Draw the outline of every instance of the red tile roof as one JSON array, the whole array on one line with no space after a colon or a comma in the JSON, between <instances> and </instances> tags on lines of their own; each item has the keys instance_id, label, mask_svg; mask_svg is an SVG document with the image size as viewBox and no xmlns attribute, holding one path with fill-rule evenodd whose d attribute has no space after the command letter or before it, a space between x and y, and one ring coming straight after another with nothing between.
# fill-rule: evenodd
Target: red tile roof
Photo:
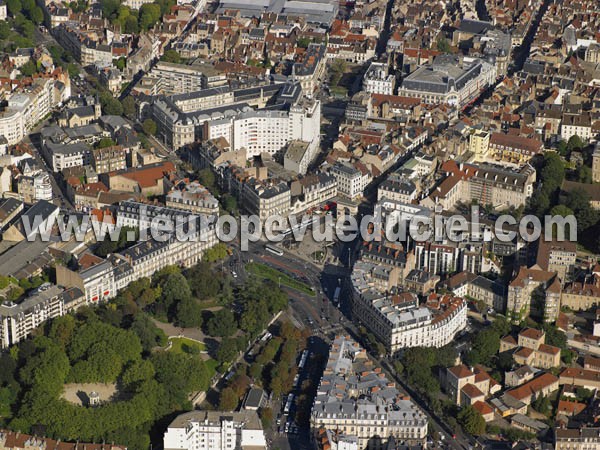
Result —
<instances>
[{"instance_id":1,"label":"red tile roof","mask_svg":"<svg viewBox=\"0 0 600 450\"><path fill-rule=\"evenodd\" d=\"M540 376L531 380L528 382L520 386L510 390L505 393L520 401L530 397L536 393L541 391L546 388L558 382L559 379L555 376L549 373L545 373Z\"/></svg>"},{"instance_id":2,"label":"red tile roof","mask_svg":"<svg viewBox=\"0 0 600 450\"><path fill-rule=\"evenodd\" d=\"M544 353L554 355L559 354L561 350L557 347L546 344L540 344L538 351Z\"/></svg>"},{"instance_id":3,"label":"red tile roof","mask_svg":"<svg viewBox=\"0 0 600 450\"><path fill-rule=\"evenodd\" d=\"M531 339L539 340L544 336L544 332L543 331L532 328L526 328L519 333L520 336Z\"/></svg>"},{"instance_id":4,"label":"red tile roof","mask_svg":"<svg viewBox=\"0 0 600 450\"><path fill-rule=\"evenodd\" d=\"M110 172L109 176L111 177L119 175L137 182L142 187L150 187L155 186L158 180L166 176L175 172L175 167L172 162L168 161L158 165L150 167L145 167L138 169L132 169L125 171Z\"/></svg>"},{"instance_id":5,"label":"red tile roof","mask_svg":"<svg viewBox=\"0 0 600 450\"><path fill-rule=\"evenodd\" d=\"M473 375L473 373L468 367L463 364L462 364L450 368L448 369L455 377L459 379L468 377Z\"/></svg>"},{"instance_id":6,"label":"red tile roof","mask_svg":"<svg viewBox=\"0 0 600 450\"><path fill-rule=\"evenodd\" d=\"M472 405L474 409L478 412L483 416L493 413L493 408L487 403L483 401L477 401Z\"/></svg>"},{"instance_id":7,"label":"red tile roof","mask_svg":"<svg viewBox=\"0 0 600 450\"><path fill-rule=\"evenodd\" d=\"M479 397L484 396L484 393L478 388L475 385L471 384L467 384L462 388L462 392L470 398L473 399Z\"/></svg>"},{"instance_id":8,"label":"red tile roof","mask_svg":"<svg viewBox=\"0 0 600 450\"><path fill-rule=\"evenodd\" d=\"M565 414L569 416L576 415L583 411L586 407L586 404L582 403L563 400L559 400L558 406L557 413Z\"/></svg>"},{"instance_id":9,"label":"red tile roof","mask_svg":"<svg viewBox=\"0 0 600 450\"><path fill-rule=\"evenodd\" d=\"M577 368L565 368L560 374L560 378L568 378L577 379L594 382L600 382L600 372L592 370L581 369Z\"/></svg>"}]
</instances>

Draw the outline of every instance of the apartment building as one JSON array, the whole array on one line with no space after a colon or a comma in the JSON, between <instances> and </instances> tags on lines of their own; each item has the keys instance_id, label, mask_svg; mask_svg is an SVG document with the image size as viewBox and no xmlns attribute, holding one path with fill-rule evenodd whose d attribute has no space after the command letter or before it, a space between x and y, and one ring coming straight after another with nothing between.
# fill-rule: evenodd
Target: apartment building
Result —
<instances>
[{"instance_id":1,"label":"apartment building","mask_svg":"<svg viewBox=\"0 0 600 450\"><path fill-rule=\"evenodd\" d=\"M5 137L8 145L15 145L24 138L27 133L47 115L49 114L56 105L70 95L70 89L63 89L63 95L55 96L55 81L51 78L36 78L31 85L23 90L13 94L8 99L8 103L4 110L0 112L0 135Z\"/></svg>"},{"instance_id":2,"label":"apartment building","mask_svg":"<svg viewBox=\"0 0 600 450\"><path fill-rule=\"evenodd\" d=\"M173 189L166 195L166 207L181 209L198 214L219 215L219 202L208 190L198 182L194 182L181 182L175 185Z\"/></svg>"},{"instance_id":3,"label":"apartment building","mask_svg":"<svg viewBox=\"0 0 600 450\"><path fill-rule=\"evenodd\" d=\"M338 193L342 194L352 200L362 197L364 190L372 180L372 176L365 165L360 163L356 163L352 164L338 161L330 170L331 174L336 178L338 186Z\"/></svg>"},{"instance_id":4,"label":"apartment building","mask_svg":"<svg viewBox=\"0 0 600 450\"><path fill-rule=\"evenodd\" d=\"M24 203L32 204L40 200L52 201L53 195L52 185L48 174L44 172L41 172L34 175L28 176L23 175L18 178L18 187L17 185L18 193L22 196Z\"/></svg>"},{"instance_id":5,"label":"apartment building","mask_svg":"<svg viewBox=\"0 0 600 450\"><path fill-rule=\"evenodd\" d=\"M318 151L318 147L320 139L320 128L321 106L319 100L310 100L305 98L298 101L287 110L260 110L243 112L233 120L232 129L232 144L234 149L246 148L248 157L257 156L264 152L273 155L283 152L288 143L295 141L302 141L308 143L306 159L303 166L307 167Z\"/></svg>"},{"instance_id":6,"label":"apartment building","mask_svg":"<svg viewBox=\"0 0 600 450\"><path fill-rule=\"evenodd\" d=\"M64 298L60 295L65 291L55 285L50 285L49 283L41 286L31 295L18 303L6 301L0 305L0 348L5 349L25 339L38 327L45 321L51 318L61 316L65 313Z\"/></svg>"},{"instance_id":7,"label":"apartment building","mask_svg":"<svg viewBox=\"0 0 600 450\"><path fill-rule=\"evenodd\" d=\"M209 86L209 78L212 78L219 73L210 65L193 65L172 63L163 61L159 61L151 70L145 78L153 79L154 83L151 95L163 94L167 95L191 93L216 86ZM226 76L224 73L221 78L226 82Z\"/></svg>"},{"instance_id":8,"label":"apartment building","mask_svg":"<svg viewBox=\"0 0 600 450\"><path fill-rule=\"evenodd\" d=\"M389 74L389 65L385 63L372 62L366 72L363 78L362 87L364 91L370 94L374 94L393 95L395 86L395 77L393 74Z\"/></svg>"},{"instance_id":9,"label":"apartment building","mask_svg":"<svg viewBox=\"0 0 600 450\"><path fill-rule=\"evenodd\" d=\"M557 428L555 431L555 441L554 450L588 450L600 448L600 428L595 427L584 427L580 428Z\"/></svg>"},{"instance_id":10,"label":"apartment building","mask_svg":"<svg viewBox=\"0 0 600 450\"><path fill-rule=\"evenodd\" d=\"M210 139L201 143L190 152L190 161L194 167L200 169L209 168L216 172L219 167L227 166L229 164L240 167L244 167L247 160L247 153L245 149L233 150L228 140L224 137L220 137L215 139Z\"/></svg>"},{"instance_id":11,"label":"apartment building","mask_svg":"<svg viewBox=\"0 0 600 450\"><path fill-rule=\"evenodd\" d=\"M587 310L597 305L600 297L600 278L596 275L592 275L591 279L587 276L583 282L572 282L565 285L561 294L561 306L565 306L573 310Z\"/></svg>"},{"instance_id":12,"label":"apartment building","mask_svg":"<svg viewBox=\"0 0 600 450\"><path fill-rule=\"evenodd\" d=\"M516 276L510 283L508 288L507 303L507 316L517 322L529 316L530 311L541 317L548 322L554 322L558 316L560 307L561 289L560 281L556 272L550 272L538 269L534 267L530 268L522 267L521 266Z\"/></svg>"},{"instance_id":13,"label":"apartment building","mask_svg":"<svg viewBox=\"0 0 600 450\"><path fill-rule=\"evenodd\" d=\"M442 165L442 169L447 176L432 193L429 198L423 201L426 206L440 203L446 209L451 209L457 202L470 203L475 201L481 205L491 205L496 208L505 209L524 205L533 192L533 186L536 179L535 169L530 164L525 164L515 171L501 166L487 163L476 164L457 164L454 160L449 160Z\"/></svg>"},{"instance_id":14,"label":"apartment building","mask_svg":"<svg viewBox=\"0 0 600 450\"><path fill-rule=\"evenodd\" d=\"M291 204L291 191L286 182L279 182L261 181L255 178L251 178L243 184L241 195L241 202L246 210L251 214L257 215L263 223L271 216L278 216L287 218L290 212Z\"/></svg>"},{"instance_id":15,"label":"apartment building","mask_svg":"<svg viewBox=\"0 0 600 450\"><path fill-rule=\"evenodd\" d=\"M488 154L490 138L490 133L484 130L475 130L469 137L469 150L474 156L474 160L477 162L486 160Z\"/></svg>"},{"instance_id":16,"label":"apartment building","mask_svg":"<svg viewBox=\"0 0 600 450\"><path fill-rule=\"evenodd\" d=\"M424 270L432 274L439 275L448 275L460 269L460 263L461 249L456 245L452 243L418 242L414 242L415 266L417 269Z\"/></svg>"},{"instance_id":17,"label":"apartment building","mask_svg":"<svg viewBox=\"0 0 600 450\"><path fill-rule=\"evenodd\" d=\"M511 351L515 362L520 365L537 368L548 369L560 366L560 357L561 355L560 348L545 344L545 332L531 328L527 328L519 332L517 343L512 336L503 337L500 344L500 352Z\"/></svg>"},{"instance_id":18,"label":"apartment building","mask_svg":"<svg viewBox=\"0 0 600 450\"><path fill-rule=\"evenodd\" d=\"M157 123L159 136L169 145L178 148L202 140L224 137L234 150L245 148L249 157L265 152L272 154L280 153L288 142L296 139L311 143L311 149L318 144L320 137L320 101L302 98L302 89L298 83L280 83L235 90L226 87L207 89L192 93L169 96L161 96L153 98L149 107L149 113ZM263 109L269 100L272 104L268 109Z\"/></svg>"},{"instance_id":19,"label":"apartment building","mask_svg":"<svg viewBox=\"0 0 600 450\"><path fill-rule=\"evenodd\" d=\"M548 241L544 239L539 239L538 244L538 250L535 264L543 270L557 273L561 282L563 283L570 278L576 263L577 255L577 243L573 241Z\"/></svg>"},{"instance_id":20,"label":"apartment building","mask_svg":"<svg viewBox=\"0 0 600 450\"><path fill-rule=\"evenodd\" d=\"M228 450L249 449L264 450L268 448L261 421L256 411L245 410L238 412L212 411L193 411L179 415L170 423L163 437L164 450Z\"/></svg>"},{"instance_id":21,"label":"apartment building","mask_svg":"<svg viewBox=\"0 0 600 450\"><path fill-rule=\"evenodd\" d=\"M392 355L404 348L419 346L434 347L441 347L451 342L456 334L467 326L467 303L461 298L446 296L439 298L432 296L429 306L419 307L413 302L406 302L402 296L395 296L384 293L392 283L394 275L392 268L378 265L376 271L372 264L365 264L360 261L354 265L351 277L353 288L351 300L353 315L386 346L387 351ZM383 283L377 279L383 277ZM382 268L387 270L382 273Z\"/></svg>"},{"instance_id":22,"label":"apartment building","mask_svg":"<svg viewBox=\"0 0 600 450\"><path fill-rule=\"evenodd\" d=\"M319 206L333 199L337 196L337 181L332 175L322 172L306 176L292 182L290 186L292 193L292 198L291 213L296 214Z\"/></svg>"},{"instance_id":23,"label":"apartment building","mask_svg":"<svg viewBox=\"0 0 600 450\"><path fill-rule=\"evenodd\" d=\"M366 351L348 336L337 336L330 347L328 360L318 387L310 418L311 431L316 435L322 430L334 430L348 437L355 437L358 442L358 448L384 448L390 438L402 441L410 445L424 445L426 440L428 421L426 416L409 398L404 396L396 387L394 383L389 381L381 369L368 359Z\"/></svg>"},{"instance_id":24,"label":"apartment building","mask_svg":"<svg viewBox=\"0 0 600 450\"><path fill-rule=\"evenodd\" d=\"M299 140L288 142L287 148L285 152L283 165L285 169L304 175L308 170L308 168L314 159L318 150L318 146L311 145L307 142Z\"/></svg>"},{"instance_id":25,"label":"apartment building","mask_svg":"<svg viewBox=\"0 0 600 450\"><path fill-rule=\"evenodd\" d=\"M523 164L528 162L535 156L539 154L543 151L543 144L540 140L536 139L496 132L491 135L489 143L489 149L491 156L496 160L502 162L507 162L517 164Z\"/></svg>"},{"instance_id":26,"label":"apartment building","mask_svg":"<svg viewBox=\"0 0 600 450\"><path fill-rule=\"evenodd\" d=\"M169 265L176 265L184 267L191 267L201 261L205 251L218 243L214 227L202 233L196 238L192 237L190 241L181 241L174 236L163 242L148 240L137 244L121 252L117 256L122 258L132 268L131 281L146 277L150 277L156 272ZM118 278L114 281L119 282Z\"/></svg>"},{"instance_id":27,"label":"apartment building","mask_svg":"<svg viewBox=\"0 0 600 450\"><path fill-rule=\"evenodd\" d=\"M206 216L193 214L185 210L143 204L131 201L120 202L117 214L117 226L128 226L143 230L151 229L161 231L161 238L156 240L140 232L139 242L119 253L112 254L105 260L99 258L75 271L61 265L56 267L57 281L60 285L79 288L84 294L87 303L94 303L104 301L114 297L119 289L124 288L130 283L143 277L150 277L157 271L169 265L178 265L184 267L190 267L200 262L205 251L218 243L215 226ZM165 230L166 223L175 224L172 228Z\"/></svg>"},{"instance_id":28,"label":"apartment building","mask_svg":"<svg viewBox=\"0 0 600 450\"><path fill-rule=\"evenodd\" d=\"M91 164L92 156L92 150L90 146L82 142L77 142L69 144L59 143L48 141L43 144L42 149L43 154L51 169L55 172L60 172L65 169L69 168L86 166Z\"/></svg>"},{"instance_id":29,"label":"apartment building","mask_svg":"<svg viewBox=\"0 0 600 450\"><path fill-rule=\"evenodd\" d=\"M504 313L506 306L506 289L504 285L486 278L467 271L461 271L443 282L443 287L447 289L457 296L466 296L477 301L483 301L489 308L493 308L497 312Z\"/></svg>"},{"instance_id":30,"label":"apartment building","mask_svg":"<svg viewBox=\"0 0 600 450\"><path fill-rule=\"evenodd\" d=\"M35 435L30 435L17 432L0 429L0 449L7 450L27 450L31 449L46 450L78 450L82 449L91 450L127 450L126 446L109 443L66 442L46 437L42 437Z\"/></svg>"},{"instance_id":31,"label":"apartment building","mask_svg":"<svg viewBox=\"0 0 600 450\"><path fill-rule=\"evenodd\" d=\"M523 165L518 171L506 169L499 166L488 164L481 164L476 167L472 177L469 180L468 186L470 191L469 196L471 200L477 200L480 205L492 205L496 208L520 207L525 204L527 200L533 193L533 185L536 179L536 171L531 165L527 164Z\"/></svg>"},{"instance_id":32,"label":"apartment building","mask_svg":"<svg viewBox=\"0 0 600 450\"><path fill-rule=\"evenodd\" d=\"M591 113L587 112L584 112L580 114L564 114L561 122L560 135L563 140L568 141L573 136L577 136L586 142L593 138L597 132L593 128L593 122Z\"/></svg>"},{"instance_id":33,"label":"apartment building","mask_svg":"<svg viewBox=\"0 0 600 450\"><path fill-rule=\"evenodd\" d=\"M121 227L125 226L140 229L140 230L166 228L167 224L173 230L185 224L187 230L188 223L199 220L203 227L193 231L199 234L205 233L213 228L209 226L210 219L204 214L196 214L182 208L173 208L141 203L133 201L123 201L119 203L117 211L117 226Z\"/></svg>"},{"instance_id":34,"label":"apartment building","mask_svg":"<svg viewBox=\"0 0 600 450\"><path fill-rule=\"evenodd\" d=\"M525 404L525 405L529 405L538 398L542 396L547 396L559 389L559 378L549 373L543 373L522 385L507 391L505 395Z\"/></svg>"},{"instance_id":35,"label":"apartment building","mask_svg":"<svg viewBox=\"0 0 600 450\"><path fill-rule=\"evenodd\" d=\"M415 183L398 173L393 173L382 183L378 187L378 194L377 198L379 202L384 198L398 202L410 204L416 198L417 190Z\"/></svg>"},{"instance_id":36,"label":"apartment building","mask_svg":"<svg viewBox=\"0 0 600 450\"><path fill-rule=\"evenodd\" d=\"M430 274L429 272L417 269L412 269L404 279L403 285L408 290L406 291L415 293L419 295L426 295L433 291L440 278L439 276Z\"/></svg>"},{"instance_id":37,"label":"apartment building","mask_svg":"<svg viewBox=\"0 0 600 450\"><path fill-rule=\"evenodd\" d=\"M492 396L497 392L501 390L501 385L496 381L481 367L476 367L472 370L463 364L446 369L444 380L444 388L447 393L458 406L464 406L473 405L478 402L484 402L486 398Z\"/></svg>"},{"instance_id":38,"label":"apartment building","mask_svg":"<svg viewBox=\"0 0 600 450\"><path fill-rule=\"evenodd\" d=\"M120 146L112 146L104 148L91 150L91 164L94 170L98 174L100 174L127 169L127 156L128 152Z\"/></svg>"},{"instance_id":39,"label":"apartment building","mask_svg":"<svg viewBox=\"0 0 600 450\"><path fill-rule=\"evenodd\" d=\"M441 55L436 57L431 64L420 66L403 80L398 90L398 95L416 98L427 104L446 104L460 108L464 107L496 80L496 67L481 59L467 57L461 58L451 55Z\"/></svg>"},{"instance_id":40,"label":"apartment building","mask_svg":"<svg viewBox=\"0 0 600 450\"><path fill-rule=\"evenodd\" d=\"M372 94L369 99L366 108L366 116L373 118L391 119L397 117L411 119L418 119L422 113L421 100L418 98L392 95Z\"/></svg>"},{"instance_id":41,"label":"apartment building","mask_svg":"<svg viewBox=\"0 0 600 450\"><path fill-rule=\"evenodd\" d=\"M295 61L292 67L292 76L293 80L299 82L303 91L307 96L311 97L316 88L324 78L327 57L326 59L327 48L325 44L311 43L302 56Z\"/></svg>"}]
</instances>

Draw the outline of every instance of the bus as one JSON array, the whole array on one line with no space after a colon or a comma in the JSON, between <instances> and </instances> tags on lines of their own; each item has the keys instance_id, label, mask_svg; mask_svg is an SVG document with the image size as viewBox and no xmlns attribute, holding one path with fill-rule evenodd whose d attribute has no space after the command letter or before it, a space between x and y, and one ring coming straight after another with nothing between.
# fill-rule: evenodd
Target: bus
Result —
<instances>
[{"instance_id":1,"label":"bus","mask_svg":"<svg viewBox=\"0 0 600 450\"><path fill-rule=\"evenodd\" d=\"M265 342L269 340L272 336L273 335L269 332L266 332L264 336L261 338L261 342Z\"/></svg>"},{"instance_id":2,"label":"bus","mask_svg":"<svg viewBox=\"0 0 600 450\"><path fill-rule=\"evenodd\" d=\"M307 359L308 355L308 350L306 350L302 353L298 366L299 369L303 369Z\"/></svg>"},{"instance_id":3,"label":"bus","mask_svg":"<svg viewBox=\"0 0 600 450\"><path fill-rule=\"evenodd\" d=\"M300 231L299 235L302 235L302 232L307 230L306 229L310 226L312 226L319 223L319 216L313 216L312 218L307 221L301 220L301 222L289 228L281 234L285 237L297 231Z\"/></svg>"},{"instance_id":4,"label":"bus","mask_svg":"<svg viewBox=\"0 0 600 450\"><path fill-rule=\"evenodd\" d=\"M266 246L265 244L265 249L270 252L274 254L279 256L283 256L283 251L273 246L267 244Z\"/></svg>"},{"instance_id":5,"label":"bus","mask_svg":"<svg viewBox=\"0 0 600 450\"><path fill-rule=\"evenodd\" d=\"M295 395L290 393L287 399L284 409L284 414L289 414Z\"/></svg>"},{"instance_id":6,"label":"bus","mask_svg":"<svg viewBox=\"0 0 600 450\"><path fill-rule=\"evenodd\" d=\"M339 299L341 291L341 287L337 286L336 289L334 293L333 300L334 304L336 304L336 306L339 302Z\"/></svg>"}]
</instances>

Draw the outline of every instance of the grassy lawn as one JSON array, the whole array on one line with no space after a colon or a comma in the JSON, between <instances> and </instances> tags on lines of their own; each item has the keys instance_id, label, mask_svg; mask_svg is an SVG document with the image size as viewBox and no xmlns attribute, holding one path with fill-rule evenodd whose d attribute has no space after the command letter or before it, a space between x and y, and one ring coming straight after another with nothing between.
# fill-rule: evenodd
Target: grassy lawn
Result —
<instances>
[{"instance_id":1,"label":"grassy lawn","mask_svg":"<svg viewBox=\"0 0 600 450\"><path fill-rule=\"evenodd\" d=\"M346 97L348 93L348 89L344 87L340 86L334 86L330 88L330 90L331 94L336 97Z\"/></svg>"},{"instance_id":2,"label":"grassy lawn","mask_svg":"<svg viewBox=\"0 0 600 450\"><path fill-rule=\"evenodd\" d=\"M205 365L209 368L211 375L211 376L217 372L217 367L218 369L219 363L214 359L210 359L205 361Z\"/></svg>"},{"instance_id":3,"label":"grassy lawn","mask_svg":"<svg viewBox=\"0 0 600 450\"><path fill-rule=\"evenodd\" d=\"M170 350L177 353L198 354L205 349L205 345L187 338L170 338L172 345Z\"/></svg>"},{"instance_id":4,"label":"grassy lawn","mask_svg":"<svg viewBox=\"0 0 600 450\"><path fill-rule=\"evenodd\" d=\"M308 284L298 281L282 272L261 263L250 263L245 267L249 272L255 275L272 281L278 284L284 285L288 287L310 295L314 295L314 292Z\"/></svg>"}]
</instances>

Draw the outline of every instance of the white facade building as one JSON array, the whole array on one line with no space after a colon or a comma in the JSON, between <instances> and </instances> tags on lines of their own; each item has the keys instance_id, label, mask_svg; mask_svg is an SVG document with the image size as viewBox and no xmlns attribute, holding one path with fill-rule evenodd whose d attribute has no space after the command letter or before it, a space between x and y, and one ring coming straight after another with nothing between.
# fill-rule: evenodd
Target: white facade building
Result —
<instances>
[{"instance_id":1,"label":"white facade building","mask_svg":"<svg viewBox=\"0 0 600 450\"><path fill-rule=\"evenodd\" d=\"M353 200L362 196L365 189L372 180L371 174L366 170L366 166L363 171L362 169L353 165L347 163L337 162L331 169L331 174L336 178L338 186L338 192Z\"/></svg>"},{"instance_id":2,"label":"white facade building","mask_svg":"<svg viewBox=\"0 0 600 450\"><path fill-rule=\"evenodd\" d=\"M410 400L403 396L394 383L389 381L380 370L376 369L368 358L365 350L349 337L339 335L331 345L327 364L318 387L310 418L311 429L317 437L325 430L335 431L345 436L339 448L384 448L390 438L412 445L423 445L427 436L428 420L424 413Z\"/></svg>"},{"instance_id":3,"label":"white facade building","mask_svg":"<svg viewBox=\"0 0 600 450\"><path fill-rule=\"evenodd\" d=\"M137 10L139 10L144 4L153 3L153 0L124 0L123 3L125 5L132 9Z\"/></svg>"},{"instance_id":4,"label":"white facade building","mask_svg":"<svg viewBox=\"0 0 600 450\"><path fill-rule=\"evenodd\" d=\"M289 142L296 140L304 141L309 143L308 152L312 153L318 148L320 137L320 122L321 112L320 101L305 99L290 107L289 111L256 110L242 113L232 120L232 127L231 138L227 139L227 126L224 122L219 124L219 128L211 131L211 138L223 136L231 143L234 150L246 148L248 158L259 155L264 152L273 155L283 151Z\"/></svg>"},{"instance_id":5,"label":"white facade building","mask_svg":"<svg viewBox=\"0 0 600 450\"><path fill-rule=\"evenodd\" d=\"M31 88L26 91L14 94L8 100L8 105L4 111L0 112L0 136L4 135L9 145L14 145L24 138L28 131L43 119L46 115L50 113L55 104L54 87L54 80L50 79L36 79Z\"/></svg>"},{"instance_id":6,"label":"white facade building","mask_svg":"<svg viewBox=\"0 0 600 450\"><path fill-rule=\"evenodd\" d=\"M363 81L363 90L370 94L374 94L393 95L395 84L395 77L393 74L389 74L389 66L385 63L372 62L364 76Z\"/></svg>"},{"instance_id":7,"label":"white facade building","mask_svg":"<svg viewBox=\"0 0 600 450\"><path fill-rule=\"evenodd\" d=\"M10 302L6 302L0 305L0 349L4 349L21 341L29 336L31 332L46 320L55 317L62 316L65 312L64 303L60 294L64 291L57 286L48 284L40 286L34 294L17 304Z\"/></svg>"},{"instance_id":8,"label":"white facade building","mask_svg":"<svg viewBox=\"0 0 600 450\"><path fill-rule=\"evenodd\" d=\"M418 307L417 303L402 301L395 296L383 291L382 286L375 277L386 268L384 262L372 262L360 260L355 263L351 277L353 287L352 296L353 315L359 319L386 347L387 351L393 355L404 348L423 346L424 347L441 347L451 342L456 334L467 326L467 304L464 299L451 296L446 296L439 298L432 304L427 307ZM385 283L386 291L390 285Z\"/></svg>"},{"instance_id":9,"label":"white facade building","mask_svg":"<svg viewBox=\"0 0 600 450\"><path fill-rule=\"evenodd\" d=\"M165 450L240 450L250 448L257 450L268 448L260 420L256 411L245 410L240 412L194 411L183 414L177 417L168 427L163 440Z\"/></svg>"}]
</instances>

